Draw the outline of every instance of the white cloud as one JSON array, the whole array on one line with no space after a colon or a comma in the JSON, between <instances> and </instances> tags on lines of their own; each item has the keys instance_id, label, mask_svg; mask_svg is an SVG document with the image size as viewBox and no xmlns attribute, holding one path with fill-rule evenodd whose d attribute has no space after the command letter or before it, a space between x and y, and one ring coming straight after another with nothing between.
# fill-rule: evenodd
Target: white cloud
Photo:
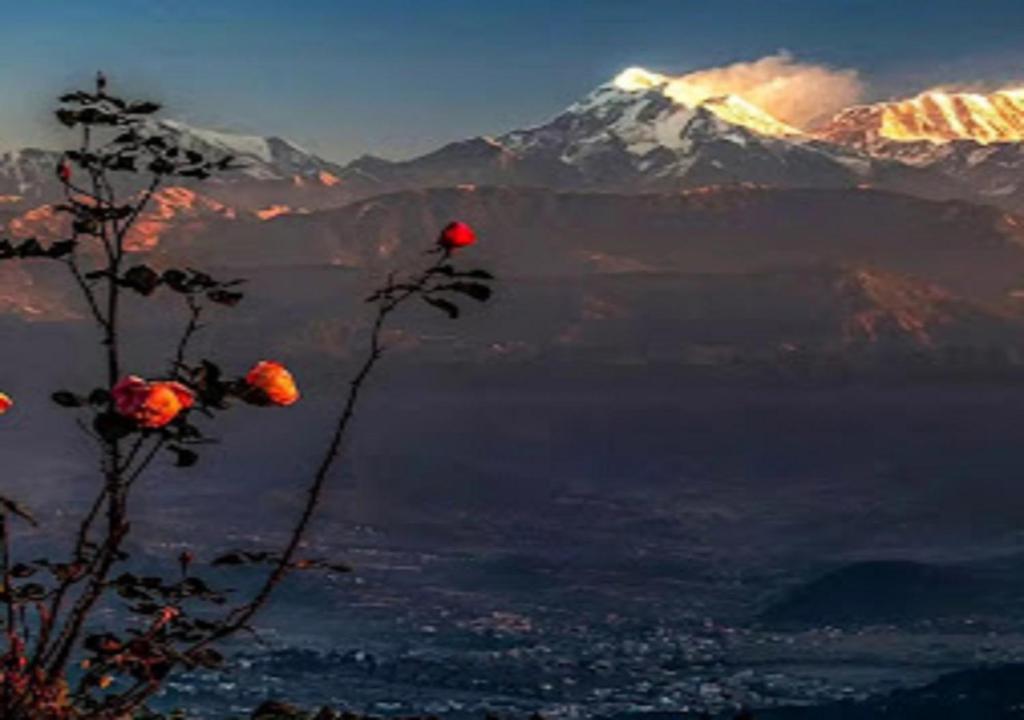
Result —
<instances>
[{"instance_id":1,"label":"white cloud","mask_svg":"<svg viewBox=\"0 0 1024 720\"><path fill-rule=\"evenodd\" d=\"M863 98L865 87L856 70L833 68L825 65L798 61L789 52L782 51L753 61L700 70L677 77L664 77L666 95L686 104L696 104L708 98L728 94L734 94L756 105L784 122L804 129L844 108L856 103Z\"/></svg>"}]
</instances>

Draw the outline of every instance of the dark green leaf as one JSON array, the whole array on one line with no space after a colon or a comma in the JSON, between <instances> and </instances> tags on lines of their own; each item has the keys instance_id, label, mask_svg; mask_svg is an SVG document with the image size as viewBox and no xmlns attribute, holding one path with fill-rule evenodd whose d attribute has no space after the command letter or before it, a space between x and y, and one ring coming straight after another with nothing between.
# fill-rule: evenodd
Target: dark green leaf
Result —
<instances>
[{"instance_id":1,"label":"dark green leaf","mask_svg":"<svg viewBox=\"0 0 1024 720\"><path fill-rule=\"evenodd\" d=\"M105 440L109 442L124 438L129 435L137 429L135 423L130 419L113 412L107 412L97 415L93 422L93 426L96 432Z\"/></svg>"},{"instance_id":2,"label":"dark green leaf","mask_svg":"<svg viewBox=\"0 0 1024 720\"><path fill-rule=\"evenodd\" d=\"M245 564L247 561L245 557L239 552L231 552L214 559L211 564L214 566L231 566Z\"/></svg>"},{"instance_id":3,"label":"dark green leaf","mask_svg":"<svg viewBox=\"0 0 1024 720\"><path fill-rule=\"evenodd\" d=\"M186 293L190 291L187 274L181 270L175 269L169 269L163 272L162 278L164 283L173 290L180 293Z\"/></svg>"},{"instance_id":4,"label":"dark green leaf","mask_svg":"<svg viewBox=\"0 0 1024 720\"><path fill-rule=\"evenodd\" d=\"M125 110L127 113L137 115L146 115L158 112L161 108L160 104L154 102L144 101L142 102L136 102L128 104Z\"/></svg>"},{"instance_id":5,"label":"dark green leaf","mask_svg":"<svg viewBox=\"0 0 1024 720\"><path fill-rule=\"evenodd\" d=\"M466 295L471 298L480 302L486 302L491 296L492 292L489 287L481 283L467 282L458 281L452 283L440 286L438 289L451 291Z\"/></svg>"},{"instance_id":6,"label":"dark green leaf","mask_svg":"<svg viewBox=\"0 0 1024 720\"><path fill-rule=\"evenodd\" d=\"M460 313L458 306L447 300L440 298L436 298L428 296L423 296L423 300L429 304L443 311L452 319L457 319Z\"/></svg>"},{"instance_id":7,"label":"dark green leaf","mask_svg":"<svg viewBox=\"0 0 1024 720\"><path fill-rule=\"evenodd\" d=\"M136 144L140 139L137 132L134 129L130 129L114 138L112 143L121 145L128 144Z\"/></svg>"},{"instance_id":8,"label":"dark green leaf","mask_svg":"<svg viewBox=\"0 0 1024 720\"><path fill-rule=\"evenodd\" d=\"M110 400L110 394L107 390L100 388L96 388L89 393L88 400L89 403L95 406L99 406L107 404Z\"/></svg>"},{"instance_id":9,"label":"dark green leaf","mask_svg":"<svg viewBox=\"0 0 1024 720\"><path fill-rule=\"evenodd\" d=\"M148 167L149 171L157 175L166 174L171 174L174 170L174 165L168 161L161 157L159 157L151 162Z\"/></svg>"},{"instance_id":10,"label":"dark green leaf","mask_svg":"<svg viewBox=\"0 0 1024 720\"><path fill-rule=\"evenodd\" d=\"M243 299L244 294L240 292L231 291L220 289L208 291L207 298L212 302L230 307L237 305Z\"/></svg>"},{"instance_id":11,"label":"dark green leaf","mask_svg":"<svg viewBox=\"0 0 1024 720\"><path fill-rule=\"evenodd\" d=\"M74 252L77 245L77 242L73 240L65 240L52 243L45 253L52 259L58 259Z\"/></svg>"},{"instance_id":12,"label":"dark green leaf","mask_svg":"<svg viewBox=\"0 0 1024 720\"><path fill-rule=\"evenodd\" d=\"M121 171L134 172L137 168L135 155L117 155L106 162L107 168L113 171Z\"/></svg>"},{"instance_id":13,"label":"dark green leaf","mask_svg":"<svg viewBox=\"0 0 1024 720\"><path fill-rule=\"evenodd\" d=\"M51 399L59 406L67 408L75 408L82 407L85 403L84 399L69 391L58 391L51 394Z\"/></svg>"},{"instance_id":14,"label":"dark green leaf","mask_svg":"<svg viewBox=\"0 0 1024 720\"><path fill-rule=\"evenodd\" d=\"M19 258L23 258L39 257L45 255L45 251L39 242L34 238L29 238L21 243L16 249L16 253Z\"/></svg>"},{"instance_id":15,"label":"dark green leaf","mask_svg":"<svg viewBox=\"0 0 1024 720\"><path fill-rule=\"evenodd\" d=\"M38 601L44 599L46 595L45 589L41 584L35 583L30 583L16 589L16 595L19 600L24 601Z\"/></svg>"},{"instance_id":16,"label":"dark green leaf","mask_svg":"<svg viewBox=\"0 0 1024 720\"><path fill-rule=\"evenodd\" d=\"M167 447L169 451L176 456L175 465L178 467L190 467L196 464L198 460L198 454L191 450L175 445L171 445Z\"/></svg>"},{"instance_id":17,"label":"dark green leaf","mask_svg":"<svg viewBox=\"0 0 1024 720\"><path fill-rule=\"evenodd\" d=\"M191 275L190 284L193 288L205 290L214 288L218 286L218 284L214 278L208 274L192 268L188 268L188 270Z\"/></svg>"},{"instance_id":18,"label":"dark green leaf","mask_svg":"<svg viewBox=\"0 0 1024 720\"><path fill-rule=\"evenodd\" d=\"M202 667L211 669L219 667L223 664L224 658L219 652L212 648L203 648L194 651L189 655L189 659L195 664Z\"/></svg>"},{"instance_id":19,"label":"dark green leaf","mask_svg":"<svg viewBox=\"0 0 1024 720\"><path fill-rule=\"evenodd\" d=\"M17 563L10 568L10 575L17 579L24 579L30 577L36 573L37 569L23 563Z\"/></svg>"},{"instance_id":20,"label":"dark green leaf","mask_svg":"<svg viewBox=\"0 0 1024 720\"><path fill-rule=\"evenodd\" d=\"M74 127L78 121L78 112L64 108L56 110L55 115L60 123L68 127Z\"/></svg>"},{"instance_id":21,"label":"dark green leaf","mask_svg":"<svg viewBox=\"0 0 1024 720\"><path fill-rule=\"evenodd\" d=\"M145 296L150 296L162 282L161 275L146 265L139 265L129 269L124 275L121 282L126 286Z\"/></svg>"},{"instance_id":22,"label":"dark green leaf","mask_svg":"<svg viewBox=\"0 0 1024 720\"><path fill-rule=\"evenodd\" d=\"M457 273L460 277L485 280L493 280L494 276L488 271L481 269L473 269L475 270L464 271Z\"/></svg>"},{"instance_id":23,"label":"dark green leaf","mask_svg":"<svg viewBox=\"0 0 1024 720\"><path fill-rule=\"evenodd\" d=\"M73 221L72 226L73 231L78 234L96 234L98 226L94 218L87 217L85 218L78 218Z\"/></svg>"}]
</instances>

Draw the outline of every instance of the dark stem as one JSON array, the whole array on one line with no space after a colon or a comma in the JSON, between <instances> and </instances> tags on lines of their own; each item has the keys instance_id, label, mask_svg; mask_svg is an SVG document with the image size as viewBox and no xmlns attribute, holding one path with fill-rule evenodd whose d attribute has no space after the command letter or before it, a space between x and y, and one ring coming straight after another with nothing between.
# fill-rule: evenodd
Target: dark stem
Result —
<instances>
[{"instance_id":1,"label":"dark stem","mask_svg":"<svg viewBox=\"0 0 1024 720\"><path fill-rule=\"evenodd\" d=\"M11 585L9 533L6 513L0 511L0 573L2 577L4 598L7 645L7 651L2 658L4 663L0 668L5 674L14 670L17 660L14 656L16 649L16 621L13 589ZM10 708L12 682L3 682L3 691L1 709L6 709Z\"/></svg>"},{"instance_id":2,"label":"dark stem","mask_svg":"<svg viewBox=\"0 0 1024 720\"><path fill-rule=\"evenodd\" d=\"M90 612L103 593L108 575L119 554L121 544L128 531L126 519L127 493L130 484L123 481L123 474L127 468L123 466L121 443L117 438L103 441L104 493L107 505L107 525L105 541L89 568L89 583L72 608L67 620L53 646L44 650L42 656L52 680L61 674L80 635ZM112 220L102 220L100 224L100 236L109 253L106 277L107 301L103 324L108 388L114 388L120 377L120 286L119 281L124 255L124 239L160 184L161 177L155 174L147 189L123 224L119 226ZM103 204L102 182L97 172L92 172L93 194ZM155 449L140 465L134 473L133 480L147 467L155 454ZM108 402L107 411L112 413L116 410L112 396ZM84 135L83 148L88 149L88 129ZM112 207L115 199L111 196L109 202Z\"/></svg>"},{"instance_id":3,"label":"dark stem","mask_svg":"<svg viewBox=\"0 0 1024 720\"><path fill-rule=\"evenodd\" d=\"M207 646L247 628L249 622L266 604L277 587L292 568L295 555L302 543L317 508L330 473L340 456L345 437L353 419L361 392L383 354L382 335L387 318L409 299L425 293L435 270L450 259L450 252L446 250L439 253L438 259L425 270L407 283L396 285L391 275L384 290L377 294L377 312L371 330L367 354L352 380L323 457L318 466L306 494L306 501L280 558L251 601L237 608L210 634L180 653L185 658ZM117 707L123 711L129 711L141 705L156 689L142 690L135 699Z\"/></svg>"},{"instance_id":4,"label":"dark stem","mask_svg":"<svg viewBox=\"0 0 1024 720\"><path fill-rule=\"evenodd\" d=\"M190 315L183 333L178 343L170 371L171 377L178 377L185 361L188 347L196 332L201 328L200 321L203 310L202 305L190 294L185 297Z\"/></svg>"},{"instance_id":5,"label":"dark stem","mask_svg":"<svg viewBox=\"0 0 1024 720\"><path fill-rule=\"evenodd\" d=\"M85 550L88 540L89 532L99 513L107 496L107 490L105 486L93 502L88 512L81 522L77 534L73 554L73 559L68 568L68 573L57 588L51 600L46 618L41 623L40 634L36 644L36 650L30 664L30 671L34 670L42 660L65 597L72 587L86 576L88 568L82 572L78 572L78 568L85 560Z\"/></svg>"}]
</instances>

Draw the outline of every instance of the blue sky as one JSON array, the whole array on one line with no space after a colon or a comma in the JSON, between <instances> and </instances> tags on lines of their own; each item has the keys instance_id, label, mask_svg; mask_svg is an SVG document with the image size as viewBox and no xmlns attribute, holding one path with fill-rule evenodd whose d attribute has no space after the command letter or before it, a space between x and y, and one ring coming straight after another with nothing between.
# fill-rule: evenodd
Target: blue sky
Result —
<instances>
[{"instance_id":1,"label":"blue sky","mask_svg":"<svg viewBox=\"0 0 1024 720\"><path fill-rule=\"evenodd\" d=\"M91 0L87 2L38 0L4 4L0 43L0 147L59 141L49 115L53 95L88 80L95 68L103 67L118 86L165 101L171 115L209 127L285 135L331 158L343 161L366 151L401 158L468 135L498 132L542 120L626 66L640 65L672 74L759 57L785 49L804 61L858 69L872 96L883 97L948 82L982 82L997 85L1024 78L1024 3L1020 0L887 0L615 0L189 0Z\"/></svg>"}]
</instances>

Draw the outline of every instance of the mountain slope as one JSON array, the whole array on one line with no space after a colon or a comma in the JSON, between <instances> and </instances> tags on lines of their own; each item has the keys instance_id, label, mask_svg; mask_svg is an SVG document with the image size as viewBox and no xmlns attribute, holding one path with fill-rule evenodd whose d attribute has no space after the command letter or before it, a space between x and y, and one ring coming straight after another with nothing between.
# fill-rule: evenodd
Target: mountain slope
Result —
<instances>
[{"instance_id":1,"label":"mountain slope","mask_svg":"<svg viewBox=\"0 0 1024 720\"><path fill-rule=\"evenodd\" d=\"M7 206L30 207L35 204L52 201L60 196L60 188L55 176L55 169L60 156L58 152L32 148L0 154L0 195L5 198Z\"/></svg>"},{"instance_id":2,"label":"mountain slope","mask_svg":"<svg viewBox=\"0 0 1024 720\"><path fill-rule=\"evenodd\" d=\"M545 338L529 338L556 353L624 362L742 363L759 360L785 363L805 355L865 361L879 353L927 352L949 347L1024 347L1024 327L1018 318L979 303L968 301L930 283L867 267L816 265L735 273L616 274L574 279L559 279L528 286L523 296L512 300L525 318L561 318L559 329Z\"/></svg>"},{"instance_id":3,"label":"mountain slope","mask_svg":"<svg viewBox=\"0 0 1024 720\"><path fill-rule=\"evenodd\" d=\"M325 160L289 141L275 136L266 137L214 131L193 127L174 120L161 120L156 123L156 130L167 133L183 147L215 156L232 155L237 157L243 167L238 171L240 175L259 180L288 180L297 177L319 180L328 186L337 183L338 165Z\"/></svg>"},{"instance_id":4,"label":"mountain slope","mask_svg":"<svg viewBox=\"0 0 1024 720\"><path fill-rule=\"evenodd\" d=\"M473 224L483 240L472 254L507 277L562 277L633 273L749 273L815 265L866 267L917 277L947 288L955 294L987 301L1007 302L1018 293L1024 272L1024 220L996 209L957 201L931 201L869 189L786 189L751 186L714 186L678 193L644 194L561 192L537 188L471 187L408 191L374 197L338 208L302 213L244 213L186 188L169 188L160 193L131 240L133 250L150 252L154 262L191 262L231 268L334 266L375 270L404 260L415 260L442 225L455 216ZM15 237L55 238L62 234L58 219L44 207L10 217L4 232Z\"/></svg>"},{"instance_id":5,"label":"mountain slope","mask_svg":"<svg viewBox=\"0 0 1024 720\"><path fill-rule=\"evenodd\" d=\"M1019 218L992 208L955 201L934 202L886 192L860 189L811 190L729 186L661 194L574 193L537 189L478 187L409 191L371 198L342 208L277 218L264 222L219 222L184 244L161 249L168 254L194 257L208 264L240 266L331 265L376 269L418 254L443 224L455 216L475 225L483 239L472 255L505 277L568 276L644 271L703 273L748 272L819 263L874 267L910 274L949 288L958 295L1004 301L1024 275L1024 226Z\"/></svg>"},{"instance_id":6,"label":"mountain slope","mask_svg":"<svg viewBox=\"0 0 1024 720\"><path fill-rule=\"evenodd\" d=\"M1016 720L1021 717L1021 708L1024 703L1024 665L982 667L948 674L921 688L902 689L861 702L842 702L819 706L769 708L758 711L756 717L772 720L901 720L974 720L981 718L988 720Z\"/></svg>"},{"instance_id":7,"label":"mountain slope","mask_svg":"<svg viewBox=\"0 0 1024 720\"><path fill-rule=\"evenodd\" d=\"M453 337L450 323L427 308L411 308L393 347L424 361L568 363L572 366L642 366L656 363L742 375L780 368L836 374L846 369L875 371L916 366L931 373L968 369L973 372L1005 368L1010 358L1024 350L1024 325L1018 317L908 277L868 268L813 266L756 272L721 274L674 273L635 273L553 278L521 278L501 283L496 299L484 309L465 306L466 333ZM358 275L321 268L293 268L260 272L249 286L274 308L263 313L278 320L261 330L264 337L279 342L288 354L310 354L349 360L358 341L358 299L366 295ZM984 349L968 358L963 348ZM301 300L293 290L298 284L302 287Z\"/></svg>"},{"instance_id":8,"label":"mountain slope","mask_svg":"<svg viewBox=\"0 0 1024 720\"><path fill-rule=\"evenodd\" d=\"M167 186L155 192L151 197L144 211L125 238L125 246L131 252L143 251L201 233L215 220L233 220L249 213L241 213L207 196L182 186ZM49 241L69 237L71 220L68 214L55 211L54 206L47 203L21 213L12 213L0 219L0 228L4 236L16 239L38 238Z\"/></svg>"},{"instance_id":9,"label":"mountain slope","mask_svg":"<svg viewBox=\"0 0 1024 720\"><path fill-rule=\"evenodd\" d=\"M969 617L993 611L994 599L1009 584L1005 580L1001 583L970 566L948 566L903 560L858 561L831 571L791 590L760 614L760 619L773 626L848 627L886 623L917 622L949 617Z\"/></svg>"},{"instance_id":10,"label":"mountain slope","mask_svg":"<svg viewBox=\"0 0 1024 720\"><path fill-rule=\"evenodd\" d=\"M193 263L233 277L251 277L242 326L249 337L253 317L267 342L292 354L346 355L362 314L360 302L381 271L396 265L419 263L438 226L453 216L469 220L482 237L470 260L494 271L500 280L496 299L485 308L466 306L466 340L451 343L449 321L424 308L409 315L410 330L396 340L426 360L505 361L558 360L604 364L657 362L726 368L761 364L772 366L893 368L891 357L929 357L928 368L944 368L947 348L975 348L971 368L981 361L1005 364L1024 354L1024 325L1009 296L1024 273L1024 237L1012 218L993 209L955 202L938 203L869 190L793 190L729 187L659 195L568 193L510 188L440 189L381 196L337 209L260 220L253 215L231 217L200 198L177 194L167 199L186 221L160 230L157 243L136 243L136 259L158 267ZM27 277L7 285L15 309L37 307L37 289L51 287L42 264L26 264ZM77 309L64 282L66 308ZM168 319L180 311L168 305Z\"/></svg>"}]
</instances>

